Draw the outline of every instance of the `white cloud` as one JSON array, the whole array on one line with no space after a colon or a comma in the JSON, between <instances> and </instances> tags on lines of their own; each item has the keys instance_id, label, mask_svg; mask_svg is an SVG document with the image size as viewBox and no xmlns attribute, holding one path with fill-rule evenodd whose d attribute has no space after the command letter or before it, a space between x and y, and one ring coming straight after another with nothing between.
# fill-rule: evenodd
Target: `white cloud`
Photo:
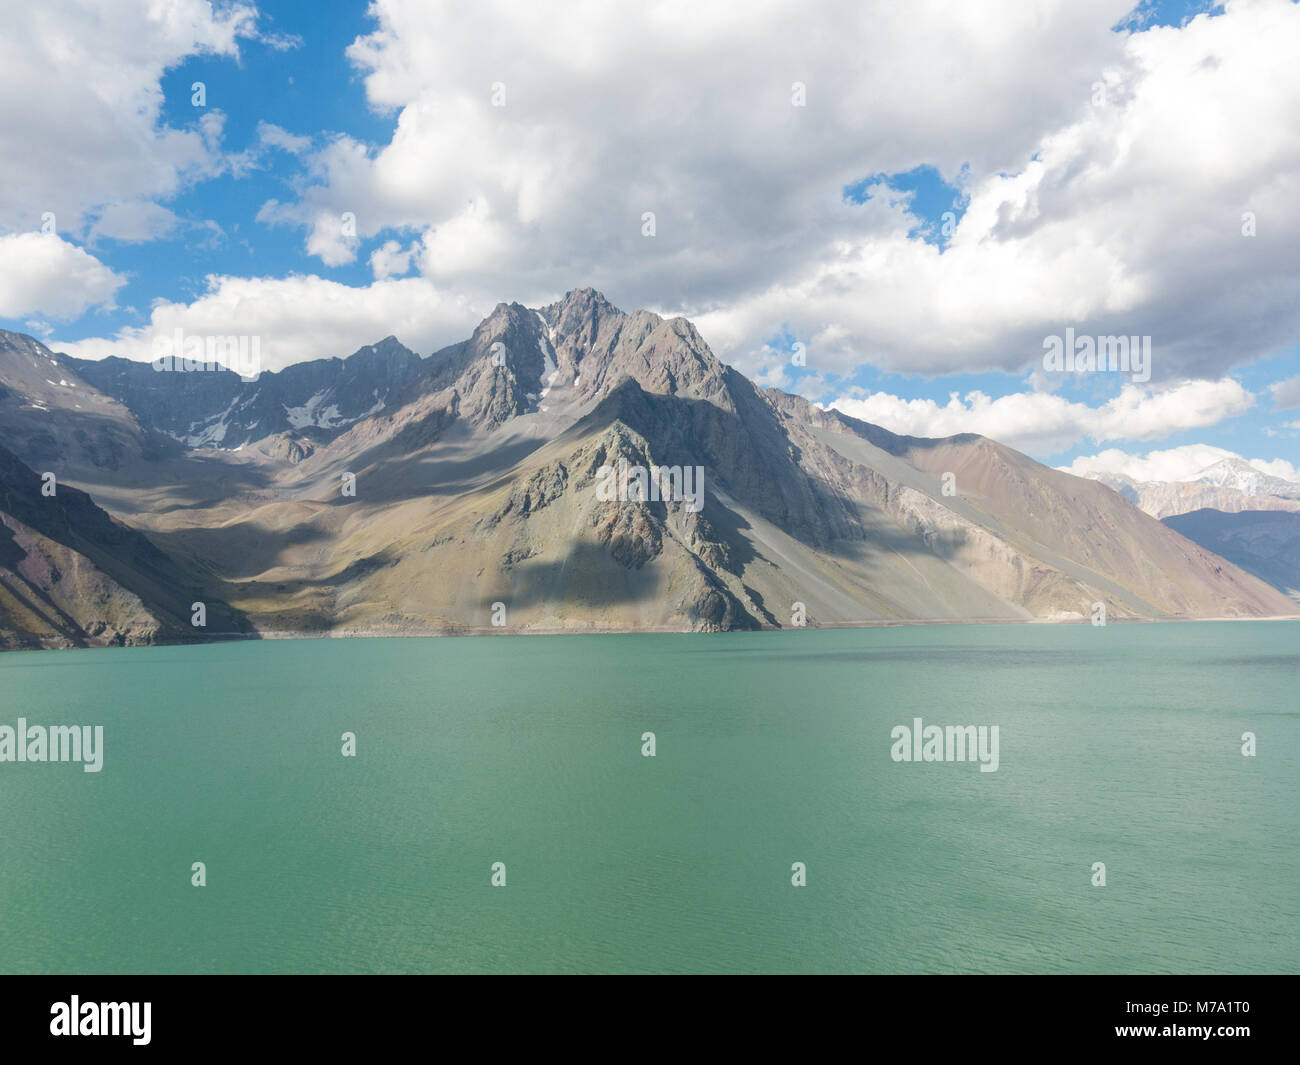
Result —
<instances>
[{"instance_id":1,"label":"white cloud","mask_svg":"<svg viewBox=\"0 0 1300 1065\"><path fill-rule=\"evenodd\" d=\"M277 370L303 360L346 355L391 334L422 355L466 336L485 313L485 308L473 307L422 278L377 281L367 287L353 287L310 275L275 279L251 279L223 276L208 277L206 292L190 304L164 302L154 305L148 327L122 329L114 338L48 344L53 348L80 357L97 359L112 355L146 361L153 358L152 345L155 335L172 336L178 327L186 335L257 336L264 370Z\"/></svg>"},{"instance_id":2,"label":"white cloud","mask_svg":"<svg viewBox=\"0 0 1300 1065\"><path fill-rule=\"evenodd\" d=\"M930 374L997 369L1021 373L1041 358L1043 336L1062 332L1153 336L1155 380L1214 378L1293 339L1300 329L1295 249L1300 235L1300 71L1290 43L1300 34L1300 6L1283 0L1229 0L1225 14L1126 36L1110 32L1131 1L888 4L846 0L808 13L776 0L707 6L683 0L633 7L588 3L557 10L499 0L376 0L377 29L350 48L373 106L398 116L392 141L375 149L340 136L310 158L309 182L296 203L269 205L263 219L304 226L308 250L330 266L353 260L360 246L337 230L341 212L355 212L360 239L391 229L424 231L423 271L480 300L507 292L536 303L578 284L593 284L620 304L689 313L718 349L748 373L768 339L788 329L808 344L810 368L844 374L863 364ZM841 188L870 174L906 171L926 163L963 185L971 201L945 252L915 238L905 196L846 205ZM807 85L807 107L790 106L794 81ZM656 212L656 236L640 234L645 211ZM1255 213L1257 236L1241 235L1245 211ZM505 107L492 106L493 83L504 86ZM1098 81L1108 86L1104 106L1091 102Z\"/></svg>"},{"instance_id":3,"label":"white cloud","mask_svg":"<svg viewBox=\"0 0 1300 1065\"><path fill-rule=\"evenodd\" d=\"M104 208L94 222L91 232L92 239L104 237L125 242L144 242L167 236L175 230L180 220L171 210L154 203L136 200L136 202L111 204Z\"/></svg>"},{"instance_id":4,"label":"white cloud","mask_svg":"<svg viewBox=\"0 0 1300 1065\"><path fill-rule=\"evenodd\" d=\"M1043 337L1073 325L1078 333L1151 335L1155 378L1211 377L1292 342L1300 328L1300 307L1293 295L1300 278L1300 216L1291 206L1300 194L1300 72L1288 42L1300 35L1300 6L1285 0L1229 3L1225 16L1198 18L1182 29L1158 28L1132 37L1104 80L1112 81L1106 106L1083 106L1075 121L1043 134L1034 157L1008 175L977 173L967 211L945 252L906 237L902 226L721 309L700 324L707 331L716 321L742 352L765 323L792 323L819 353L821 368L843 371L864 354L879 366L923 372L1025 369L1041 359ZM845 343L818 343L826 329L847 326ZM1242 236L1244 212L1256 214L1256 237Z\"/></svg>"},{"instance_id":5,"label":"white cloud","mask_svg":"<svg viewBox=\"0 0 1300 1065\"><path fill-rule=\"evenodd\" d=\"M258 37L256 8L250 3L211 4L205 0L118 0L111 4L80 3L75 0L6 4L4 32L0 36L0 231L35 231L44 212L55 212L60 233L82 234L90 218L110 216L119 204L127 211L174 196L190 182L223 169L210 125L194 131L163 125L161 76L190 55L238 56L238 41Z\"/></svg>"},{"instance_id":6,"label":"white cloud","mask_svg":"<svg viewBox=\"0 0 1300 1065\"><path fill-rule=\"evenodd\" d=\"M1070 465L1059 468L1080 477L1095 474L1117 474L1139 481L1179 482L1192 480L1207 467L1226 459L1245 461L1261 472L1290 481L1300 481L1300 470L1285 460L1244 459L1241 455L1226 449L1206 444L1192 444L1169 449L1152 451L1144 455L1132 454L1119 449L1108 449L1095 455L1077 458Z\"/></svg>"},{"instance_id":7,"label":"white cloud","mask_svg":"<svg viewBox=\"0 0 1300 1065\"><path fill-rule=\"evenodd\" d=\"M87 252L54 234L22 233L0 237L0 317L17 318L35 315L59 319L75 318L91 307L112 305L114 294L126 281Z\"/></svg>"},{"instance_id":8,"label":"white cloud","mask_svg":"<svg viewBox=\"0 0 1300 1065\"><path fill-rule=\"evenodd\" d=\"M807 273L845 240L859 242L871 233L870 214L842 202L841 187L877 170L906 170L929 161L954 176L966 162L994 170L1017 165L1035 146L1040 132L1077 111L1080 90L1119 49L1108 27L1125 9L1127 0L1097 0L1072 5L1005 3L955 9L936 0L907 6L844 0L810 15L790 3L699 4L671 2L632 8L586 3L551 10L499 0L472 5L384 0L371 6L381 26L350 49L373 105L399 116L393 140L374 153L343 137L317 155L315 184L287 212L301 224L328 231L340 211L355 210L363 236L391 226L454 230L470 206L492 205L477 221L503 240L497 252L472 261L458 283L552 292L591 282L626 305L683 306L753 292L791 271ZM909 57L922 53L944 56L944 78ZM792 82L808 84L808 107L791 107ZM657 237L641 237L641 215L657 212ZM311 245L331 253L338 243L327 231ZM492 86L504 85L505 106L493 107Z\"/></svg>"},{"instance_id":9,"label":"white cloud","mask_svg":"<svg viewBox=\"0 0 1300 1065\"><path fill-rule=\"evenodd\" d=\"M1300 375L1269 385L1269 389L1276 408L1282 410L1300 407Z\"/></svg>"},{"instance_id":10,"label":"white cloud","mask_svg":"<svg viewBox=\"0 0 1300 1065\"><path fill-rule=\"evenodd\" d=\"M1249 459L1250 464L1264 473L1290 481L1300 482L1300 468L1285 460L1281 459L1266 460L1260 459Z\"/></svg>"},{"instance_id":11,"label":"white cloud","mask_svg":"<svg viewBox=\"0 0 1300 1065\"><path fill-rule=\"evenodd\" d=\"M1019 449L1041 454L1058 454L1083 441L1136 440L1156 439L1175 432L1209 426L1249 410L1255 398L1232 378L1215 381L1187 381L1164 389L1127 385L1112 399L1096 408L1045 392L1016 393L995 398L977 390L960 397L955 391L944 406L930 399L906 399L883 392L864 393L859 388L827 405L845 413L903 435L938 437L975 432Z\"/></svg>"},{"instance_id":12,"label":"white cloud","mask_svg":"<svg viewBox=\"0 0 1300 1065\"><path fill-rule=\"evenodd\" d=\"M272 123L262 121L257 124L257 133L259 141L262 145L277 148L294 155L304 154L311 146L311 138L295 135Z\"/></svg>"},{"instance_id":13,"label":"white cloud","mask_svg":"<svg viewBox=\"0 0 1300 1065\"><path fill-rule=\"evenodd\" d=\"M404 275L410 271L412 258L417 254L417 244L404 249L397 241L389 240L372 252L369 258L369 263L376 280L383 280L389 277Z\"/></svg>"}]
</instances>

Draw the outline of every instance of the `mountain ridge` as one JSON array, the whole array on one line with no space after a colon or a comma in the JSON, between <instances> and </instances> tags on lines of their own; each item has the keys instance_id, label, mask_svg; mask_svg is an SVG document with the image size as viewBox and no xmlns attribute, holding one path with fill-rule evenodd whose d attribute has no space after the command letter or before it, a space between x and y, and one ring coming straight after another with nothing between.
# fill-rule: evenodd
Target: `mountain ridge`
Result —
<instances>
[{"instance_id":1,"label":"mountain ridge","mask_svg":"<svg viewBox=\"0 0 1300 1065\"><path fill-rule=\"evenodd\" d=\"M466 339L422 359L390 337L349 357L292 367L262 382L261 416L276 402L287 414L327 390L311 410L338 412L320 424L247 426L253 415L240 414L240 433L269 430L228 450L173 441L150 458L141 450L113 470L49 449L40 434L15 434L0 405L0 445L15 437L24 461L65 463L104 507L155 545L181 572L206 571L237 613L257 632L406 634L489 630L499 606L511 631L690 631L961 620L1084 620L1102 603L1109 619L1294 616L1295 604L1280 592L1143 513L1106 485L1057 471L974 433L935 439L901 436L778 390L761 388L718 359L689 320L618 308L592 289L579 289L540 309L500 302ZM25 345L19 357L62 361L121 432L155 440L168 414L158 408L178 378L220 375L132 370L153 375L137 388L115 364L98 371ZM703 506L696 512L680 498L602 499L602 471L622 460L633 468L682 467L703 476ZM0 381L14 340L0 336ZM117 396L97 392L96 379L115 386Z\"/></svg>"}]
</instances>

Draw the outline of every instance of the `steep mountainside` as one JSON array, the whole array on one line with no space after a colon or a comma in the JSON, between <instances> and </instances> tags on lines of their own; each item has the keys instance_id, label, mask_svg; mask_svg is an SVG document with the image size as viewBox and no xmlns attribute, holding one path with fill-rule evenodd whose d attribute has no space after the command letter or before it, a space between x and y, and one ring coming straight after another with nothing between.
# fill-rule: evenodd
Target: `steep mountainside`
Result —
<instances>
[{"instance_id":1,"label":"steep mountainside","mask_svg":"<svg viewBox=\"0 0 1300 1065\"><path fill-rule=\"evenodd\" d=\"M190 641L251 631L245 619L210 594L213 583L181 569L140 533L111 518L83 492L69 486L49 482L23 464L9 451L0 447L0 648L54 646L124 645ZM193 626L192 603L201 601L207 610L204 629Z\"/></svg>"},{"instance_id":2,"label":"steep mountainside","mask_svg":"<svg viewBox=\"0 0 1300 1065\"><path fill-rule=\"evenodd\" d=\"M1263 580L1295 600L1300 601L1300 514L1275 510L1228 513L1207 509L1165 518L1164 523L1182 535Z\"/></svg>"},{"instance_id":3,"label":"steep mountainside","mask_svg":"<svg viewBox=\"0 0 1300 1065\"><path fill-rule=\"evenodd\" d=\"M54 354L29 336L0 331L0 443L43 471L54 470L61 476L119 476L134 468L150 465L180 452L177 443L148 430L128 407L93 387L77 373L72 360Z\"/></svg>"}]
</instances>

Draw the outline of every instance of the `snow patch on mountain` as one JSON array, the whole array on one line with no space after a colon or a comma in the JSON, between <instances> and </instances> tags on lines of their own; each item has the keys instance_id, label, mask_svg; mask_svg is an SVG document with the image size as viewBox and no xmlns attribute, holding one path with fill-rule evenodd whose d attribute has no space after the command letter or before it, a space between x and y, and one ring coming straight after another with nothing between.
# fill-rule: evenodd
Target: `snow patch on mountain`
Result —
<instances>
[{"instance_id":1,"label":"snow patch on mountain","mask_svg":"<svg viewBox=\"0 0 1300 1065\"><path fill-rule=\"evenodd\" d=\"M221 414L205 423L192 423L190 428L194 429L201 425L205 426L199 432L181 436L170 434L190 448L218 447L225 439L229 430L229 419L239 405L239 400L235 399Z\"/></svg>"},{"instance_id":2,"label":"snow patch on mountain","mask_svg":"<svg viewBox=\"0 0 1300 1065\"><path fill-rule=\"evenodd\" d=\"M370 408L354 417L345 417L336 403L325 404L332 395L332 390L327 389L313 395L304 405L296 407L284 407L285 414L292 428L299 429L314 427L325 429L335 429L347 426L378 413L384 409L386 397L380 397L377 388L371 392L376 401Z\"/></svg>"},{"instance_id":3,"label":"snow patch on mountain","mask_svg":"<svg viewBox=\"0 0 1300 1065\"><path fill-rule=\"evenodd\" d=\"M539 350L543 358L543 368L539 384L539 398L545 398L559 375L559 371L549 334L550 330L541 312L535 312L545 332L539 336L538 342Z\"/></svg>"},{"instance_id":4,"label":"snow patch on mountain","mask_svg":"<svg viewBox=\"0 0 1300 1065\"><path fill-rule=\"evenodd\" d=\"M284 407L287 418L294 429L302 429L310 426L326 429L337 428L354 420L344 418L335 402L325 406L326 400L330 398L332 390L327 389L313 395L305 405L297 407Z\"/></svg>"},{"instance_id":5,"label":"snow patch on mountain","mask_svg":"<svg viewBox=\"0 0 1300 1065\"><path fill-rule=\"evenodd\" d=\"M1211 484L1235 489L1249 495L1262 494L1275 494L1300 489L1300 484L1264 473L1246 461L1238 459L1224 459L1205 468L1192 479L1196 483Z\"/></svg>"}]
</instances>

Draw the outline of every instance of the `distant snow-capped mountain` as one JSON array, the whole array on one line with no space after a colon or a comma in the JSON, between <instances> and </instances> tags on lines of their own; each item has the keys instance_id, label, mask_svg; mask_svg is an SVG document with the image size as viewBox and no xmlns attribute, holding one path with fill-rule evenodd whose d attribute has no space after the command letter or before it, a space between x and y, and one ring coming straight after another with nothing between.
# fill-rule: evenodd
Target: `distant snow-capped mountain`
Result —
<instances>
[{"instance_id":1,"label":"distant snow-capped mountain","mask_svg":"<svg viewBox=\"0 0 1300 1065\"><path fill-rule=\"evenodd\" d=\"M1234 513L1246 511L1300 511L1300 484L1267 474L1241 458L1225 458L1207 466L1190 479L1179 481L1139 481L1122 474L1094 471L1083 475L1107 485L1150 515L1159 519L1205 509Z\"/></svg>"}]
</instances>

